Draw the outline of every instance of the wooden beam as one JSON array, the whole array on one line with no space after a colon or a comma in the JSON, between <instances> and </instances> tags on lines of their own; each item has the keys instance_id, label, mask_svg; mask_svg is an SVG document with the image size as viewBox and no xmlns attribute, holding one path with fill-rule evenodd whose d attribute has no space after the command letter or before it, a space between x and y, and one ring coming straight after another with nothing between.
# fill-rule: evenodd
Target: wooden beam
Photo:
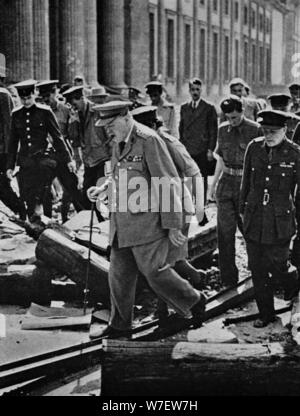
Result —
<instances>
[{"instance_id":1,"label":"wooden beam","mask_svg":"<svg viewBox=\"0 0 300 416\"><path fill-rule=\"evenodd\" d=\"M300 368L300 358L299 349L286 353L285 347L278 343L268 344L226 344L172 343L155 342L151 343L120 342L109 340L104 340L104 361L102 367L102 396L203 396L250 395L299 395L300 381L298 376Z\"/></svg>"}]
</instances>

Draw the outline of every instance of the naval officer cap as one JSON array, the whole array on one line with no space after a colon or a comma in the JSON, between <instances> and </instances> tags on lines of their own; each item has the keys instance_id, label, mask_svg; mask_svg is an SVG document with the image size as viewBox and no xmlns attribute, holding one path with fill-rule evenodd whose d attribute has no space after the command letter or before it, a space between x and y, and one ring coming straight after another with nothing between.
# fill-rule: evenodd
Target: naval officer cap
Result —
<instances>
[{"instance_id":1,"label":"naval officer cap","mask_svg":"<svg viewBox=\"0 0 300 416\"><path fill-rule=\"evenodd\" d=\"M151 123L149 124L156 122L157 118L157 107L155 106L142 106L140 107L135 109L131 111L131 113L134 119L138 122L142 124L146 124Z\"/></svg>"},{"instance_id":2,"label":"naval officer cap","mask_svg":"<svg viewBox=\"0 0 300 416\"><path fill-rule=\"evenodd\" d=\"M243 85L241 86L247 87L245 86L249 87L242 78L234 78L230 81L229 86L229 88L231 88L238 85Z\"/></svg>"},{"instance_id":3,"label":"naval officer cap","mask_svg":"<svg viewBox=\"0 0 300 416\"><path fill-rule=\"evenodd\" d=\"M63 94L62 94L69 103L72 98L79 99L84 95L84 91L83 93L84 87L82 86L74 86L70 88L63 92Z\"/></svg>"},{"instance_id":4,"label":"naval officer cap","mask_svg":"<svg viewBox=\"0 0 300 416\"><path fill-rule=\"evenodd\" d=\"M58 80L46 80L36 84L37 89L38 87L39 92L41 95L55 92L56 89L59 82Z\"/></svg>"},{"instance_id":5,"label":"naval officer cap","mask_svg":"<svg viewBox=\"0 0 300 416\"><path fill-rule=\"evenodd\" d=\"M30 95L35 92L35 88L37 83L37 81L32 79L28 79L30 80L23 81L14 85L14 86L17 90L20 97L26 97Z\"/></svg>"},{"instance_id":6,"label":"naval officer cap","mask_svg":"<svg viewBox=\"0 0 300 416\"><path fill-rule=\"evenodd\" d=\"M280 93L278 94L273 94L267 97L267 98L270 102L272 106L276 107L279 106L279 107L283 106L287 106L291 98L289 95L285 94L280 94Z\"/></svg>"},{"instance_id":7,"label":"naval officer cap","mask_svg":"<svg viewBox=\"0 0 300 416\"><path fill-rule=\"evenodd\" d=\"M97 127L102 127L108 124L112 121L117 117L119 116L123 116L127 114L132 103L129 101L111 101L111 102L93 107L94 110L99 112L99 119L96 124Z\"/></svg>"},{"instance_id":8,"label":"naval officer cap","mask_svg":"<svg viewBox=\"0 0 300 416\"><path fill-rule=\"evenodd\" d=\"M287 125L287 121L291 118L289 114L281 111L269 110L265 110L258 113L258 117L257 122L263 127L278 129L285 127Z\"/></svg>"}]
</instances>

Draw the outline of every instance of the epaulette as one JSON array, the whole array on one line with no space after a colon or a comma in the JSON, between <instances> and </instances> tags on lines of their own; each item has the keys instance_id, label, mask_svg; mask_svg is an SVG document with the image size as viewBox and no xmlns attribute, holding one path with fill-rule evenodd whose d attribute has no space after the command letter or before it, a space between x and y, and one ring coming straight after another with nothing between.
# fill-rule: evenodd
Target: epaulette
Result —
<instances>
[{"instance_id":1,"label":"epaulette","mask_svg":"<svg viewBox=\"0 0 300 416\"><path fill-rule=\"evenodd\" d=\"M300 151L300 148L298 144L288 139L286 139L286 142L289 147L298 152Z\"/></svg>"},{"instance_id":2,"label":"epaulette","mask_svg":"<svg viewBox=\"0 0 300 416\"><path fill-rule=\"evenodd\" d=\"M162 138L169 141L169 142L173 142L177 141L177 139L166 131L164 130L159 130L158 133Z\"/></svg>"},{"instance_id":3,"label":"epaulette","mask_svg":"<svg viewBox=\"0 0 300 416\"><path fill-rule=\"evenodd\" d=\"M219 126L219 128L228 127L230 125L229 121L226 121L222 122Z\"/></svg>"},{"instance_id":4,"label":"epaulette","mask_svg":"<svg viewBox=\"0 0 300 416\"><path fill-rule=\"evenodd\" d=\"M21 105L17 107L12 109L12 113L15 113L23 109L24 107L25 106Z\"/></svg>"},{"instance_id":5,"label":"epaulette","mask_svg":"<svg viewBox=\"0 0 300 416\"><path fill-rule=\"evenodd\" d=\"M36 106L37 108L49 111L50 107L47 105L39 103L36 103Z\"/></svg>"},{"instance_id":6,"label":"epaulette","mask_svg":"<svg viewBox=\"0 0 300 416\"><path fill-rule=\"evenodd\" d=\"M151 129L150 128L139 123L136 123L136 135L141 138L146 140L152 137L152 138L157 136L157 134Z\"/></svg>"}]
</instances>

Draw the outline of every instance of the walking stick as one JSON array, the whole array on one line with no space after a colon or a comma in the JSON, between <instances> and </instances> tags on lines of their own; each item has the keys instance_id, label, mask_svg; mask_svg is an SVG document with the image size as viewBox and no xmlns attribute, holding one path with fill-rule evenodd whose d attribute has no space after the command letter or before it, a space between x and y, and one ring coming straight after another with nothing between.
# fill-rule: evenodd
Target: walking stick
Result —
<instances>
[{"instance_id":1,"label":"walking stick","mask_svg":"<svg viewBox=\"0 0 300 416\"><path fill-rule=\"evenodd\" d=\"M88 260L86 274L85 286L84 295L84 303L83 308L84 315L85 317L86 313L88 302L89 285L90 267L91 258L92 242L92 238L93 226L95 207L95 203L93 202L91 206L91 210L90 229L89 239L88 254Z\"/></svg>"}]
</instances>

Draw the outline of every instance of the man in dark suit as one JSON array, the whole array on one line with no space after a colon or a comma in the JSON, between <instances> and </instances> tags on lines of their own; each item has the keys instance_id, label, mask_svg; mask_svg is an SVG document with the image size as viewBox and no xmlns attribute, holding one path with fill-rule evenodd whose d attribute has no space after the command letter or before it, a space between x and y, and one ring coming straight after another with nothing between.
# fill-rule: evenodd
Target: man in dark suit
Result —
<instances>
[{"instance_id":1,"label":"man in dark suit","mask_svg":"<svg viewBox=\"0 0 300 416\"><path fill-rule=\"evenodd\" d=\"M204 179L205 193L205 199L206 199L208 184L207 177L215 172L210 172L210 165L214 160L213 152L216 145L218 130L218 126L217 113L215 107L201 98L202 88L202 80L195 78L189 82L189 88L192 100L181 107L180 122L179 128L180 140L185 146L190 154L199 166L202 175Z\"/></svg>"}]
</instances>

